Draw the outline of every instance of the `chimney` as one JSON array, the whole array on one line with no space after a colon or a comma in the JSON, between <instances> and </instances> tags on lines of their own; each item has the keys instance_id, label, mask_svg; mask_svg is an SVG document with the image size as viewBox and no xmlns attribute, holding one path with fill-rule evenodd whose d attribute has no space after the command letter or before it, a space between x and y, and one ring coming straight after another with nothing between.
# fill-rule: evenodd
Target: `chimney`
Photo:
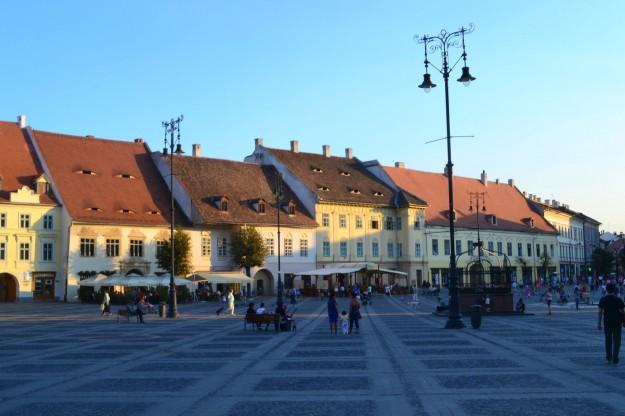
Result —
<instances>
[{"instance_id":1,"label":"chimney","mask_svg":"<svg viewBox=\"0 0 625 416\"><path fill-rule=\"evenodd\" d=\"M545 200L545 204L546 206L550 206L551 204L551 200Z\"/></svg>"},{"instance_id":2,"label":"chimney","mask_svg":"<svg viewBox=\"0 0 625 416\"><path fill-rule=\"evenodd\" d=\"M291 140L290 143L291 152L295 153L299 153L299 141L297 140Z\"/></svg>"},{"instance_id":3,"label":"chimney","mask_svg":"<svg viewBox=\"0 0 625 416\"><path fill-rule=\"evenodd\" d=\"M527 198L527 196L528 196L526 191L524 191L522 192L523 196Z\"/></svg>"},{"instance_id":4,"label":"chimney","mask_svg":"<svg viewBox=\"0 0 625 416\"><path fill-rule=\"evenodd\" d=\"M261 137L254 139L255 144L255 148L257 148L263 146L263 138L259 138Z\"/></svg>"},{"instance_id":5,"label":"chimney","mask_svg":"<svg viewBox=\"0 0 625 416\"><path fill-rule=\"evenodd\" d=\"M348 159L352 159L353 157L353 152L352 148L346 148L345 151L345 157Z\"/></svg>"},{"instance_id":6,"label":"chimney","mask_svg":"<svg viewBox=\"0 0 625 416\"><path fill-rule=\"evenodd\" d=\"M487 186L487 175L484 169L481 174L481 180L480 178L481 183L485 186Z\"/></svg>"},{"instance_id":7,"label":"chimney","mask_svg":"<svg viewBox=\"0 0 625 416\"><path fill-rule=\"evenodd\" d=\"M324 145L323 144L322 149L323 156L329 158L330 156L330 145Z\"/></svg>"},{"instance_id":8,"label":"chimney","mask_svg":"<svg viewBox=\"0 0 625 416\"><path fill-rule=\"evenodd\" d=\"M542 198L537 196L536 199L536 200L538 203L542 203Z\"/></svg>"},{"instance_id":9,"label":"chimney","mask_svg":"<svg viewBox=\"0 0 625 416\"><path fill-rule=\"evenodd\" d=\"M92 139L96 137L93 135L85 135L86 140L87 139Z\"/></svg>"},{"instance_id":10,"label":"chimney","mask_svg":"<svg viewBox=\"0 0 625 416\"><path fill-rule=\"evenodd\" d=\"M200 157L201 155L201 145L199 144L193 144L192 147L192 156L195 157Z\"/></svg>"},{"instance_id":11,"label":"chimney","mask_svg":"<svg viewBox=\"0 0 625 416\"><path fill-rule=\"evenodd\" d=\"M495 183L498 184L499 184L499 178L496 178Z\"/></svg>"},{"instance_id":12,"label":"chimney","mask_svg":"<svg viewBox=\"0 0 625 416\"><path fill-rule=\"evenodd\" d=\"M508 179L508 185L513 186L515 186L515 182L514 179Z\"/></svg>"},{"instance_id":13,"label":"chimney","mask_svg":"<svg viewBox=\"0 0 625 416\"><path fill-rule=\"evenodd\" d=\"M135 138L134 143L136 143L140 144L144 143L144 142L143 138Z\"/></svg>"},{"instance_id":14,"label":"chimney","mask_svg":"<svg viewBox=\"0 0 625 416\"><path fill-rule=\"evenodd\" d=\"M559 201L555 200L553 200L552 203L552 207L558 208L559 206Z\"/></svg>"},{"instance_id":15,"label":"chimney","mask_svg":"<svg viewBox=\"0 0 625 416\"><path fill-rule=\"evenodd\" d=\"M17 117L17 124L18 124L20 128L25 128L27 124L26 120L26 116L22 114Z\"/></svg>"},{"instance_id":16,"label":"chimney","mask_svg":"<svg viewBox=\"0 0 625 416\"><path fill-rule=\"evenodd\" d=\"M405 168L405 163L403 162L395 162L395 167L398 168Z\"/></svg>"}]
</instances>

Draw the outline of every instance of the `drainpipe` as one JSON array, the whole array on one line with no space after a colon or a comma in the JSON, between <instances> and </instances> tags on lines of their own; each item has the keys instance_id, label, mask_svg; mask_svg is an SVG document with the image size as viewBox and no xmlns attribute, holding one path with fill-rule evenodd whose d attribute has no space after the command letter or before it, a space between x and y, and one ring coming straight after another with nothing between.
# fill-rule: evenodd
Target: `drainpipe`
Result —
<instances>
[{"instance_id":1,"label":"drainpipe","mask_svg":"<svg viewBox=\"0 0 625 416\"><path fill-rule=\"evenodd\" d=\"M68 294L68 289L69 267L69 260L70 244L71 236L70 232L72 224L70 223L69 227L68 225L67 242L66 258L65 265L65 277L64 294L64 298L63 302L66 303L68 302L67 296Z\"/></svg>"}]
</instances>

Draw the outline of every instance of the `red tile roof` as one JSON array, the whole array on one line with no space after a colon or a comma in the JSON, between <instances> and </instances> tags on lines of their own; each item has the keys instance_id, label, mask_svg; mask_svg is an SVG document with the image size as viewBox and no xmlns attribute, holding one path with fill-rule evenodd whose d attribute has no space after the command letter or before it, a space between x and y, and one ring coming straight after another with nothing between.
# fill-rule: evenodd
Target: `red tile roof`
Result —
<instances>
[{"instance_id":1,"label":"red tile roof","mask_svg":"<svg viewBox=\"0 0 625 416\"><path fill-rule=\"evenodd\" d=\"M36 191L35 179L43 174L43 170L38 162L34 151L27 137L26 131L20 128L16 123L8 122L0 122L0 174L3 178L3 185L0 191L0 202L8 202L10 199L10 193L27 186ZM58 204L52 195L45 194L40 196L40 202L46 204Z\"/></svg>"},{"instance_id":2,"label":"red tile roof","mask_svg":"<svg viewBox=\"0 0 625 416\"><path fill-rule=\"evenodd\" d=\"M292 151L269 148L264 148L279 159L286 167L306 185L309 190L316 194L321 201L325 201L374 205L398 206L393 190L386 185L367 170L358 159L333 156L329 157L319 154ZM423 202L411 200L410 202L419 203Z\"/></svg>"},{"instance_id":3,"label":"red tile roof","mask_svg":"<svg viewBox=\"0 0 625 416\"><path fill-rule=\"evenodd\" d=\"M62 198L74 221L104 224L161 226L169 225L170 211L170 193L164 181L152 161L150 155L150 151L144 143L100 139L91 137L81 137L35 130L34 136ZM182 213L176 212L176 225L187 226L189 222Z\"/></svg>"},{"instance_id":4,"label":"red tile roof","mask_svg":"<svg viewBox=\"0 0 625 416\"><path fill-rule=\"evenodd\" d=\"M276 224L277 208L273 191L275 187L276 171L273 167L232 161L199 157L178 156L173 158L175 176L186 190L200 214L205 224L253 224L271 225ZM280 219L282 225L300 227L316 227L317 223L306 211L302 204L284 182L283 184L283 211ZM218 207L218 201L225 196L228 200L228 212L223 212ZM288 215L284 207L291 199L295 205L295 215ZM256 205L261 198L265 203L265 214L260 214L257 210Z\"/></svg>"},{"instance_id":5,"label":"red tile roof","mask_svg":"<svg viewBox=\"0 0 625 416\"><path fill-rule=\"evenodd\" d=\"M473 205L473 211L469 211L470 203L469 193L485 193L486 212L479 211L480 228L484 229L529 232L538 232L555 234L556 230L539 214L533 210L529 203L515 187L504 183L488 182L486 187L477 179L455 176L453 180L454 190L454 207L456 211L456 226L462 228L476 228L476 207ZM395 183L401 188L427 201L430 206L425 210L426 220L430 225L448 226L448 179L445 175L436 173L417 171L404 168L384 167L384 169ZM493 225L488 219L487 215L494 215L497 219L497 225ZM528 224L530 217L534 222L533 230Z\"/></svg>"}]
</instances>

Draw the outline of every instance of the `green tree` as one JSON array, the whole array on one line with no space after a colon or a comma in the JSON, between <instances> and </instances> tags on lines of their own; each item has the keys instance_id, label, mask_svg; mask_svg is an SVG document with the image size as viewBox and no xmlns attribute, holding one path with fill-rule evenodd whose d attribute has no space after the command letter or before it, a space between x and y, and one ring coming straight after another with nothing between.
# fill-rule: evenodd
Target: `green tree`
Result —
<instances>
[{"instance_id":1,"label":"green tree","mask_svg":"<svg viewBox=\"0 0 625 416\"><path fill-rule=\"evenodd\" d=\"M191 255L191 240L188 234L180 230L176 230L174 236L174 276L184 276L188 275L192 272ZM166 270L171 273L171 250L170 241L166 240L157 252L157 256L158 265L161 269Z\"/></svg>"},{"instance_id":2,"label":"green tree","mask_svg":"<svg viewBox=\"0 0 625 416\"><path fill-rule=\"evenodd\" d=\"M240 267L244 267L248 276L250 275L250 268L262 265L267 255L267 249L264 244L262 237L255 227L244 227L236 231L232 237L231 250L232 262Z\"/></svg>"},{"instance_id":3,"label":"green tree","mask_svg":"<svg viewBox=\"0 0 625 416\"><path fill-rule=\"evenodd\" d=\"M543 276L546 279L548 276L548 270L551 265L551 258L547 252L545 252L547 251L543 252L539 258L539 262L541 270L542 270Z\"/></svg>"},{"instance_id":4,"label":"green tree","mask_svg":"<svg viewBox=\"0 0 625 416\"><path fill-rule=\"evenodd\" d=\"M595 272L599 275L607 276L612 269L615 259L614 255L610 251L600 248L596 248L592 254L592 266Z\"/></svg>"}]
</instances>

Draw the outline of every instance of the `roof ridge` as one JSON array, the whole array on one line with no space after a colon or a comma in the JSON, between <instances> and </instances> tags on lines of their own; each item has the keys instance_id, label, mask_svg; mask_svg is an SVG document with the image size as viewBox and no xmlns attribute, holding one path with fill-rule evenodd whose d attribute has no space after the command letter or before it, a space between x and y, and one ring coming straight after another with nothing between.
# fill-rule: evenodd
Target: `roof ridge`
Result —
<instances>
[{"instance_id":1,"label":"roof ridge","mask_svg":"<svg viewBox=\"0 0 625 416\"><path fill-rule=\"evenodd\" d=\"M113 142L122 144L139 145L143 146L145 143L145 141L139 143L139 142L117 139L105 138L89 135L79 135L55 132L43 130L39 130L33 129L34 134L40 133L57 136L68 139L75 139L95 141L100 141Z\"/></svg>"}]
</instances>

